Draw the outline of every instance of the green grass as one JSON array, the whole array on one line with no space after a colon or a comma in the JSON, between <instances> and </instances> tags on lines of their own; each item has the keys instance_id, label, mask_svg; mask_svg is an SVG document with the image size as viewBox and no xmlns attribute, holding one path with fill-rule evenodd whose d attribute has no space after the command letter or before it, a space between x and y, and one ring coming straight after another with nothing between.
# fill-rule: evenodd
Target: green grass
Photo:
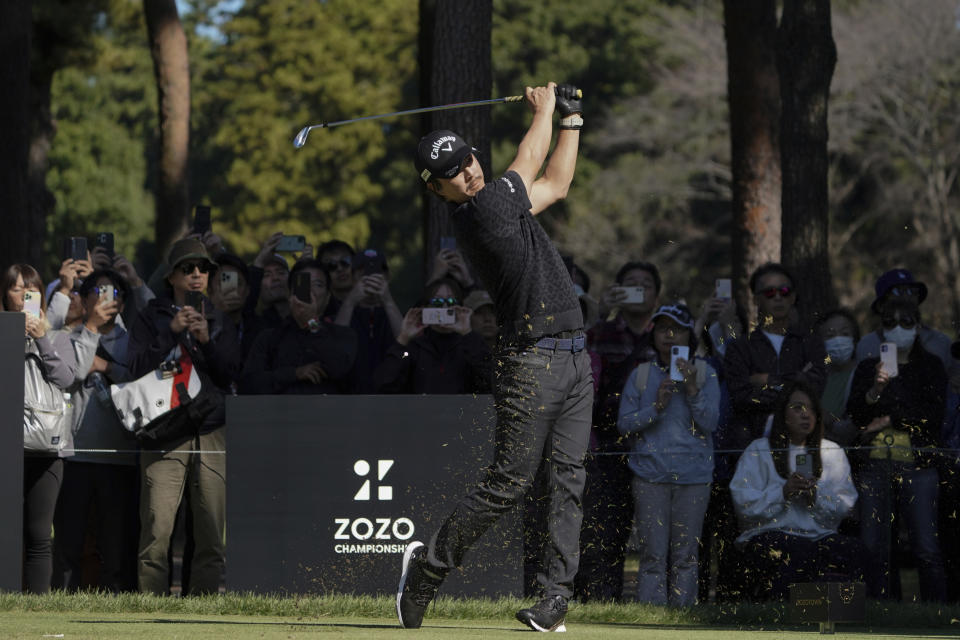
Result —
<instances>
[{"instance_id":1,"label":"green grass","mask_svg":"<svg viewBox=\"0 0 960 640\"><path fill-rule=\"evenodd\" d=\"M43 596L0 593L0 636L3 640L55 638L62 634L63 640L129 638L151 640L158 638L190 638L240 640L318 637L361 638L417 637L423 640L457 637L504 638L526 629L513 619L515 611L528 602L510 598L496 600L439 598L429 610L422 630L415 632L399 630L393 611L393 598L361 596L276 597L236 594L197 598L164 598L139 594L55 593ZM788 621L782 605L705 605L679 610L636 604L573 604L566 620L571 633L588 640L636 639L642 633L643 640L727 640L747 634L752 638L782 638L818 632L817 625L794 625ZM837 626L844 639L891 637L960 637L960 607L869 602L864 624Z\"/></svg>"}]
</instances>

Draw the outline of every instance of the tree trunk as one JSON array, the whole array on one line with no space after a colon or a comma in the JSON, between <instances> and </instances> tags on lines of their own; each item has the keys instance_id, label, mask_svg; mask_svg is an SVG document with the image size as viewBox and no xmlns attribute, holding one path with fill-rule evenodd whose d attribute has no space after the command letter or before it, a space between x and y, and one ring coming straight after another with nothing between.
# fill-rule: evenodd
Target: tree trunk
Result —
<instances>
[{"instance_id":1,"label":"tree trunk","mask_svg":"<svg viewBox=\"0 0 960 640\"><path fill-rule=\"evenodd\" d=\"M733 223L732 250L732 275L736 301L751 319L755 316L752 296L747 283L750 275L762 263L780 261L781 202L781 179L779 141L780 129L780 91L776 65L776 3L770 0L724 0L725 31L728 63L728 93L731 146Z\"/></svg>"},{"instance_id":2,"label":"tree trunk","mask_svg":"<svg viewBox=\"0 0 960 640\"><path fill-rule=\"evenodd\" d=\"M782 262L793 270L798 280L798 308L802 320L808 323L837 304L830 271L828 245L829 236L827 127L829 88L837 57L836 49L831 30L830 0L785 0L778 37L777 60L781 83L782 115L781 123L782 205Z\"/></svg>"},{"instance_id":3,"label":"tree trunk","mask_svg":"<svg viewBox=\"0 0 960 640\"><path fill-rule=\"evenodd\" d=\"M190 106L190 83L188 53L186 36L178 14L175 0L145 0L144 8L158 94L160 141L159 176L156 197L156 213L155 228L158 257L163 260L171 244L187 231L190 215L188 180L188 161Z\"/></svg>"},{"instance_id":4,"label":"tree trunk","mask_svg":"<svg viewBox=\"0 0 960 640\"><path fill-rule=\"evenodd\" d=\"M0 236L0 268L15 262L36 261L29 247L43 243L32 236L27 197L29 145L29 91L32 18L30 0L4 0L0 5L0 82L4 88L0 95L0 137L4 142L4 149L0 156L0 207L4 228Z\"/></svg>"},{"instance_id":5,"label":"tree trunk","mask_svg":"<svg viewBox=\"0 0 960 640\"><path fill-rule=\"evenodd\" d=\"M491 43L492 19L492 0L420 0L420 40L421 98L426 106L430 106L490 98L492 89ZM479 150L478 157L487 179L491 179L491 127L490 106L442 111L425 114L422 125L424 135L433 129L450 129ZM442 236L451 235L448 206L437 198L428 195L424 205L424 268L428 278Z\"/></svg>"}]
</instances>

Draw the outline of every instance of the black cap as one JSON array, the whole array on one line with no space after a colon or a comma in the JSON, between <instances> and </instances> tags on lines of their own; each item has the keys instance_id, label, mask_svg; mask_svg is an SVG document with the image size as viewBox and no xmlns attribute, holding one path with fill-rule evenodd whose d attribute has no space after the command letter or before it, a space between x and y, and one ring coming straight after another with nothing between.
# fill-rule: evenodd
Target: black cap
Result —
<instances>
[{"instance_id":1,"label":"black cap","mask_svg":"<svg viewBox=\"0 0 960 640\"><path fill-rule=\"evenodd\" d=\"M415 157L415 166L423 181L427 182L432 178L453 178L459 171L460 165L464 158L477 151L454 132L447 130L435 130L420 139Z\"/></svg>"}]
</instances>

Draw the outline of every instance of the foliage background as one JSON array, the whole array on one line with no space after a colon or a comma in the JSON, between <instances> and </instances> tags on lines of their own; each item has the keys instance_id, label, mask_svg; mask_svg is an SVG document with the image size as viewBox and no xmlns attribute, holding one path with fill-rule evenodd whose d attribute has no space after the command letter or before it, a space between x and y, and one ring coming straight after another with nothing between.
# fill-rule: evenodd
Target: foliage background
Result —
<instances>
[{"instance_id":1,"label":"foliage background","mask_svg":"<svg viewBox=\"0 0 960 640\"><path fill-rule=\"evenodd\" d=\"M302 125L417 107L417 3L411 0L301 2L297 0L193 0L180 3L190 42L192 84L191 199L213 206L215 228L235 252L248 257L273 230L306 234L314 245L337 236L359 247L375 246L387 252L400 305L412 303L422 284L420 189L410 166L411 149L420 134L418 118L384 120L313 132L307 146L296 152L290 142ZM573 1L493 0L493 96L519 94L525 85L552 80L573 82L584 89L587 125L577 175L568 199L541 218L564 254L572 254L591 276L595 294L627 259L649 259L662 267L667 297L682 296L696 306L711 292L713 279L730 274L730 176L722 6L708 0ZM840 299L867 324L874 278L889 267L906 266L929 285L932 293L923 308L927 321L947 332L960 313L960 250L956 246L960 39L954 0L836 0L832 9L839 56L830 111L831 195L831 262ZM157 151L156 98L140 3L133 0L99 0L84 51L55 75L53 105L57 127L47 184L58 200L50 221L51 270L63 236L113 230L119 247L148 271L158 258L151 252L154 171ZM504 170L528 120L525 109L505 106L493 109L493 168Z\"/></svg>"}]
</instances>

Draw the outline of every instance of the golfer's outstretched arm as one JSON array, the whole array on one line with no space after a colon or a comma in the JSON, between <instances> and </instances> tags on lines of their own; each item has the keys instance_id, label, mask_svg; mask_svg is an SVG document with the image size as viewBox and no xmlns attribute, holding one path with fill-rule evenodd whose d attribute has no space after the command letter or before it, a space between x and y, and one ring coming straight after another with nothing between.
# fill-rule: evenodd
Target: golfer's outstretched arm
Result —
<instances>
[{"instance_id":1,"label":"golfer's outstretched arm","mask_svg":"<svg viewBox=\"0 0 960 640\"><path fill-rule=\"evenodd\" d=\"M552 120L555 104L555 83L551 82L545 87L527 88L525 93L527 101L533 113L533 120L527 132L519 145L516 157L509 167L507 171L515 171L520 177L529 196L534 183L548 153L552 136Z\"/></svg>"},{"instance_id":2,"label":"golfer's outstretched arm","mask_svg":"<svg viewBox=\"0 0 960 640\"><path fill-rule=\"evenodd\" d=\"M532 214L536 215L555 202L565 198L574 175L578 151L580 131L560 129L557 144L551 156L543 175L533 183L532 187L528 190Z\"/></svg>"}]
</instances>

